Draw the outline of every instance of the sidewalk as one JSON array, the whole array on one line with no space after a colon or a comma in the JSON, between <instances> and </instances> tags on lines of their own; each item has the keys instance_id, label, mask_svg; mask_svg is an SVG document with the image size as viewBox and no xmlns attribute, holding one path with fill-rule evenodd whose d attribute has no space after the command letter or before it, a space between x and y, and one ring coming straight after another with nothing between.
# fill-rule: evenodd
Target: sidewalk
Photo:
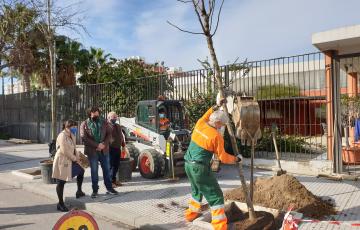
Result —
<instances>
[{"instance_id":1,"label":"sidewalk","mask_svg":"<svg viewBox=\"0 0 360 230\"><path fill-rule=\"evenodd\" d=\"M190 192L190 185L186 178L184 178L177 182L169 182L165 179L153 180L149 180L142 178L138 172L134 172L132 181L117 189L120 195L105 195L104 185L100 183L99 198L95 199L90 199L91 187L90 172L87 168L85 175L83 190L88 196L77 200L74 197L76 189L76 183L72 182L66 184L64 194L66 198L66 202L70 203L74 206L83 208L99 216L103 216L136 227L146 227L150 229L197 229L190 224L184 222L183 212L186 207ZM47 157L47 145L34 145L0 146L0 181L4 183L22 188L30 192L36 193L54 199L54 205L56 201L55 185L49 185L43 184L41 180L29 180L12 174L11 170L38 166L39 159ZM337 209L341 211L334 219L341 221L360 221L360 182L348 181L338 182L307 176L297 176L300 182L304 184L310 191L319 196L324 196L335 201ZM222 170L218 175L219 183L223 190L234 188L241 184L235 166L222 166ZM325 224L307 224L302 226L301 229L349 229L345 227ZM255 177L264 176L270 176L272 172L259 170L255 170ZM245 167L245 176L249 179L249 170ZM2 160L7 160L7 164Z\"/></svg>"}]
</instances>

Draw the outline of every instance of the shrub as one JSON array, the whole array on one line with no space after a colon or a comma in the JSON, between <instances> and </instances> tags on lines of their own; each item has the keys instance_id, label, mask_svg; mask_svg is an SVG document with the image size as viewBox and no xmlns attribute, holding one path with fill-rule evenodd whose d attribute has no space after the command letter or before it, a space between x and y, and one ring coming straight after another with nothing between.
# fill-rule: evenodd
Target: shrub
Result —
<instances>
[{"instance_id":1,"label":"shrub","mask_svg":"<svg viewBox=\"0 0 360 230\"><path fill-rule=\"evenodd\" d=\"M201 118L204 113L212 106L216 104L216 94L211 91L208 93L199 93L196 89L194 93L194 94L191 98L191 99L185 102L185 113L189 120L189 128L192 130L196 123L199 118Z\"/></svg>"},{"instance_id":2,"label":"shrub","mask_svg":"<svg viewBox=\"0 0 360 230\"><path fill-rule=\"evenodd\" d=\"M0 132L0 139L3 140L8 140L10 137L11 136L6 133L4 133Z\"/></svg>"},{"instance_id":3,"label":"shrub","mask_svg":"<svg viewBox=\"0 0 360 230\"><path fill-rule=\"evenodd\" d=\"M326 149L320 148L310 144L306 142L305 137L298 136L294 135L286 135L276 134L275 138L278 146L278 150L281 152L299 153L316 154L320 153ZM272 138L271 132L269 129L265 129L262 134L262 138L258 141L254 151L271 152L275 152L275 150ZM251 146L241 145L241 141L237 140L238 145L240 153L245 157L251 157ZM226 130L224 137L225 141L225 150L229 153L233 154L233 152L230 140Z\"/></svg>"},{"instance_id":4,"label":"shrub","mask_svg":"<svg viewBox=\"0 0 360 230\"><path fill-rule=\"evenodd\" d=\"M257 89L256 96L257 99L265 99L284 98L300 96L300 88L296 86L292 85L274 84L276 85L266 86L262 86Z\"/></svg>"}]
</instances>

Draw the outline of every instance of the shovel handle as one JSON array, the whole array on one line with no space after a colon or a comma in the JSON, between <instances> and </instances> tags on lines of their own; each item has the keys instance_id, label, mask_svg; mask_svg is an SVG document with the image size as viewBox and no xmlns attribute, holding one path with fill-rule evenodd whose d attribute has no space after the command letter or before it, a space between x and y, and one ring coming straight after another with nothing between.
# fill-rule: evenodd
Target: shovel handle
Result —
<instances>
[{"instance_id":1,"label":"shovel handle","mask_svg":"<svg viewBox=\"0 0 360 230\"><path fill-rule=\"evenodd\" d=\"M278 164L278 166L281 170L280 158L279 154L276 140L275 135L272 131L272 137L275 150L277 162Z\"/></svg>"}]
</instances>

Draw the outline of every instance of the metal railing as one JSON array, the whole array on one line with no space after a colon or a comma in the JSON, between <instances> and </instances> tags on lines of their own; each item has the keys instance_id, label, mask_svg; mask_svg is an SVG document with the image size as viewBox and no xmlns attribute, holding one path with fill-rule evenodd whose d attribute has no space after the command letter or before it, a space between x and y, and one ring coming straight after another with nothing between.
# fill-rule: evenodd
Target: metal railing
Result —
<instances>
[{"instance_id":1,"label":"metal railing","mask_svg":"<svg viewBox=\"0 0 360 230\"><path fill-rule=\"evenodd\" d=\"M336 85L336 90L340 97L339 105L340 111L339 115L341 127L339 141L341 157L335 158L336 163L343 166L343 171L350 174L359 175L360 173L360 127L356 124L360 124L360 107L359 86L360 54L352 54L350 55L336 56L334 61L335 69L334 67L336 79L339 79L339 85Z\"/></svg>"},{"instance_id":2,"label":"metal railing","mask_svg":"<svg viewBox=\"0 0 360 230\"><path fill-rule=\"evenodd\" d=\"M259 103L261 110L261 126L264 132L264 137L257 147L257 157L274 158L274 147L269 140L268 132L272 124L276 123L279 128L278 146L283 158L298 160L303 159L326 159L326 138L324 134L323 124L326 124L325 87L325 68L324 57L320 52L258 61L221 66L221 75L228 91L254 97ZM198 93L212 93L216 89L212 69L201 69L186 72L146 77L133 80L129 82L122 81L103 84L89 85L79 85L58 89L57 118L59 122L58 128L60 131L60 121L71 118L80 121L86 119L86 109L91 106L96 105L101 107L104 114L113 110L117 112L122 116L134 116L136 102L139 100L154 99L159 95L164 95L171 99L175 99L187 101L192 98ZM49 142L50 133L50 91L45 90L6 95L0 95L0 124L3 124L1 131L6 132L15 137Z\"/></svg>"}]
</instances>

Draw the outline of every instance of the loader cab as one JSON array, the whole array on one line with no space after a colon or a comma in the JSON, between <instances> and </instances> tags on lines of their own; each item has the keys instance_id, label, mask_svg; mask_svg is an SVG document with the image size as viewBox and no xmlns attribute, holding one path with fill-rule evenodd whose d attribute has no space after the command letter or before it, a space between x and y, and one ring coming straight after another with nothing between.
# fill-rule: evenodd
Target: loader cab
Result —
<instances>
[{"instance_id":1,"label":"loader cab","mask_svg":"<svg viewBox=\"0 0 360 230\"><path fill-rule=\"evenodd\" d=\"M147 100L138 102L136 112L136 124L137 124L157 133L162 134L164 133L164 130L160 130L160 120L159 113L163 111L166 117L170 122L169 129L179 130L184 128L184 119L183 106L181 101L175 100Z\"/></svg>"}]
</instances>

